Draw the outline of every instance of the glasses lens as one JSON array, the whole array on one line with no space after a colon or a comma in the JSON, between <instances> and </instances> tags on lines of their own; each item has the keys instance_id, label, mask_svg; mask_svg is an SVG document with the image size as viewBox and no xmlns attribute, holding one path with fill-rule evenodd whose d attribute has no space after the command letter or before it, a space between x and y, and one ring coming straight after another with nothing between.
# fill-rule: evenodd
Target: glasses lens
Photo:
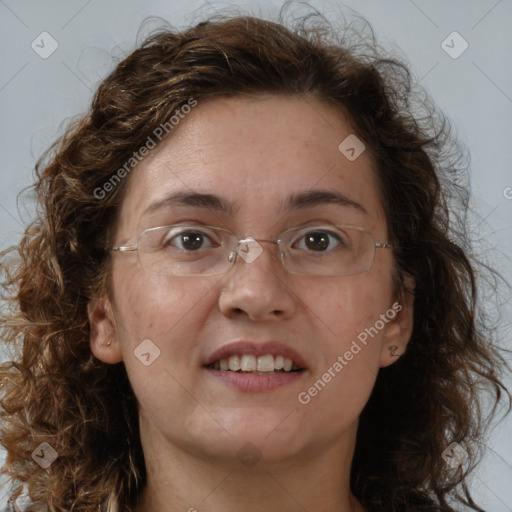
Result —
<instances>
[{"instance_id":1,"label":"glasses lens","mask_svg":"<svg viewBox=\"0 0 512 512\"><path fill-rule=\"evenodd\" d=\"M343 226L322 225L290 230L283 234L282 238L285 249L283 256L283 263L290 272L305 275L328 275L337 276L361 273L369 270L373 262L375 251L375 244L370 233L358 228Z\"/></svg>"},{"instance_id":2,"label":"glasses lens","mask_svg":"<svg viewBox=\"0 0 512 512\"><path fill-rule=\"evenodd\" d=\"M236 237L231 233L220 228L214 228L207 226L198 226L175 225L147 229L140 235L138 247L139 260L144 269L154 274L170 276L203 276L220 274L226 271L231 265L228 259L228 254L236 244Z\"/></svg>"}]
</instances>

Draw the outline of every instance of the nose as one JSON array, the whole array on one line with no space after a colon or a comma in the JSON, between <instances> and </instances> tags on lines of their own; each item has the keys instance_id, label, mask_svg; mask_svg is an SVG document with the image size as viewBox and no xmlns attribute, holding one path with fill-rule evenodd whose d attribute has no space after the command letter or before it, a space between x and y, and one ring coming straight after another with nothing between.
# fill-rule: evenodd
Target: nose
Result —
<instances>
[{"instance_id":1,"label":"nose","mask_svg":"<svg viewBox=\"0 0 512 512\"><path fill-rule=\"evenodd\" d=\"M291 317L295 312L297 301L295 294L292 290L289 281L288 273L283 267L278 255L277 245L268 244L263 240L246 239L240 244L238 253L235 262L223 280L225 284L219 296L219 308L223 315L230 318L246 317L254 321L277 320L283 320Z\"/></svg>"}]
</instances>

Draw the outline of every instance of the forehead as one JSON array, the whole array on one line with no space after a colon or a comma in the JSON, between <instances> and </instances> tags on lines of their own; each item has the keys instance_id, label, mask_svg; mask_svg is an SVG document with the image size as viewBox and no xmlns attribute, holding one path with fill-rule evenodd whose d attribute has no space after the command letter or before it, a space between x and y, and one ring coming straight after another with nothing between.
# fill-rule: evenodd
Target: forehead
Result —
<instances>
[{"instance_id":1,"label":"forehead","mask_svg":"<svg viewBox=\"0 0 512 512\"><path fill-rule=\"evenodd\" d=\"M373 159L366 149L355 159L349 159L344 152L347 140L359 152L353 129L338 109L312 98L270 95L252 98L234 98L209 100L197 106L175 126L169 137L165 139L138 165L129 178L128 189L121 208L121 229L132 231L149 215L155 215L154 204L164 204L168 196L182 196L195 193L216 195L225 199L239 218L253 219L256 214L260 220L283 213L291 198L312 191L331 191L364 208L346 208L350 219L361 219L365 209L367 227L372 227L384 216L379 200ZM337 201L327 201L332 207Z\"/></svg>"}]
</instances>

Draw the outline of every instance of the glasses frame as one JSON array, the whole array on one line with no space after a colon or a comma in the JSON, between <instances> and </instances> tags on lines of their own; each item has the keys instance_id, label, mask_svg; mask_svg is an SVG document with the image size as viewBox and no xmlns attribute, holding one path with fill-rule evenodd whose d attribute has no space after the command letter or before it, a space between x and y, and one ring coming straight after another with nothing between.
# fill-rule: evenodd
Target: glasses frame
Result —
<instances>
[{"instance_id":1,"label":"glasses frame","mask_svg":"<svg viewBox=\"0 0 512 512\"><path fill-rule=\"evenodd\" d=\"M286 230L281 233L277 239L263 239L251 237L240 238L234 233L229 230L217 226L188 224L172 224L147 228L140 232L135 243L128 245L105 247L105 250L111 252L126 252L137 251L137 259L142 268L147 272L156 275L161 275L167 277L205 277L215 275L221 275L228 272L235 265L239 251L240 243L257 242L265 242L277 244L279 249L279 254L282 266L288 272L295 275L301 275L321 277L340 277L350 275L355 275L369 271L372 267L375 259L376 249L397 249L396 245L390 243L380 242L376 242L372 234L368 231L361 227L357 226L341 224L327 224L311 226L312 230L316 228L328 227L345 228L355 229L369 235L373 243L373 256L369 267L360 271L341 274L308 274L292 271L287 268L284 258L285 254L281 244L283 243L282 237L287 233L309 228L308 226L292 228ZM232 264L224 271L211 274L185 275L170 275L153 272L144 267L140 259L140 254L138 251L140 238L148 231L164 228L173 228L171 227L196 228L208 228L223 231L231 235L238 240L234 250L231 251L227 259Z\"/></svg>"}]
</instances>

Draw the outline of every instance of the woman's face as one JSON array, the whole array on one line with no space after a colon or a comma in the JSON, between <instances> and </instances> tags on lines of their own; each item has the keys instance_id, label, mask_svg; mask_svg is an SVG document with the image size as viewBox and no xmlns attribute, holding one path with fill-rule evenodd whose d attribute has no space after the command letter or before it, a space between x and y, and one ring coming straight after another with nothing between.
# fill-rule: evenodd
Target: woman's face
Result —
<instances>
[{"instance_id":1,"label":"woman's face","mask_svg":"<svg viewBox=\"0 0 512 512\"><path fill-rule=\"evenodd\" d=\"M360 414L371 393L379 368L393 363L404 352L411 331L412 305L402 303L397 307L392 285L393 250L378 248L370 271L344 277L295 275L283 269L275 244L260 242L262 253L253 260L240 257L223 276L160 276L143 270L135 252L114 253L110 297L90 307L92 353L107 363L123 361L140 408L141 431L157 437L164 443L204 456L231 459L250 441L268 461L310 456L320 449L332 448L355 432ZM361 227L370 232L377 242L389 242L384 211L379 199L374 164L368 150L356 157L361 147L337 147L354 132L338 111L314 99L270 96L251 99L219 99L198 104L133 171L120 211L114 245L133 244L143 229L184 222L224 227L241 238L276 239L286 229L317 224L343 224ZM235 342L249 342L249 347L234 347L226 354L267 355L289 355L305 369L282 376L242 375L205 368L215 351ZM164 201L177 193L182 199Z\"/></svg>"}]
</instances>

